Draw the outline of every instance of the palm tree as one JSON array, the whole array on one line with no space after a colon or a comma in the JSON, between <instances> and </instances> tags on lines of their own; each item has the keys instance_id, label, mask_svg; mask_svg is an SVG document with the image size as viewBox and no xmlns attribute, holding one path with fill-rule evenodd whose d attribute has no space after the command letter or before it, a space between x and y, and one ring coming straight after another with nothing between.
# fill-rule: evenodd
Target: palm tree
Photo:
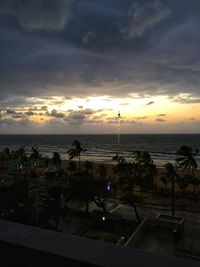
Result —
<instances>
[{"instance_id":1,"label":"palm tree","mask_svg":"<svg viewBox=\"0 0 200 267\"><path fill-rule=\"evenodd\" d=\"M86 170L87 173L92 173L93 171L93 162L87 160L87 161L84 162L84 165L83 165Z\"/></svg>"},{"instance_id":2,"label":"palm tree","mask_svg":"<svg viewBox=\"0 0 200 267\"><path fill-rule=\"evenodd\" d=\"M148 165L153 163L153 159L152 161L150 154L146 151L141 151L137 150L136 152L135 150L135 161L141 165L144 166L148 166Z\"/></svg>"},{"instance_id":3,"label":"palm tree","mask_svg":"<svg viewBox=\"0 0 200 267\"><path fill-rule=\"evenodd\" d=\"M118 184L120 190L119 191L119 198L122 203L129 205L134 208L135 213L139 223L140 221L141 223L141 219L140 217L137 209L136 202L137 197L134 195L133 194L133 188L136 181L135 168L134 164L126 162L126 161L124 158L122 161L118 161L118 163L113 169L116 174L117 174L118 178L117 184Z\"/></svg>"},{"instance_id":4,"label":"palm tree","mask_svg":"<svg viewBox=\"0 0 200 267\"><path fill-rule=\"evenodd\" d=\"M117 183L122 191L127 192L130 194L132 193L133 189L133 188L135 181L133 173L133 164L131 163L124 162L120 162L115 166L113 168L114 172L116 173L118 177L118 181Z\"/></svg>"},{"instance_id":5,"label":"palm tree","mask_svg":"<svg viewBox=\"0 0 200 267\"><path fill-rule=\"evenodd\" d=\"M26 154L25 147L22 147L18 149L11 152L10 157L14 162L12 163L11 167L14 177L14 182L17 183L17 177L21 172L23 169L24 167L25 171L25 177L27 173L27 162L28 158Z\"/></svg>"},{"instance_id":6,"label":"palm tree","mask_svg":"<svg viewBox=\"0 0 200 267\"><path fill-rule=\"evenodd\" d=\"M96 172L98 173L99 178L103 179L103 178L107 177L107 171L108 173L106 166L102 164L98 165Z\"/></svg>"},{"instance_id":7,"label":"palm tree","mask_svg":"<svg viewBox=\"0 0 200 267\"><path fill-rule=\"evenodd\" d=\"M3 149L0 153L0 160L9 160L10 158L10 152L9 148L5 147L4 150Z\"/></svg>"},{"instance_id":8,"label":"palm tree","mask_svg":"<svg viewBox=\"0 0 200 267\"><path fill-rule=\"evenodd\" d=\"M160 181L164 184L166 191L168 188L168 181L169 183L167 175L163 175L160 177Z\"/></svg>"},{"instance_id":9,"label":"palm tree","mask_svg":"<svg viewBox=\"0 0 200 267\"><path fill-rule=\"evenodd\" d=\"M178 167L183 169L189 172L191 171L192 172L192 176L190 178L189 183L193 185L194 186L194 190L193 195L194 195L194 199L196 199L196 188L198 188L199 184L199 179L195 177L195 170L197 169L198 165L195 159L195 156L199 154L199 150L197 148L194 153L192 149L193 148L184 145L180 147L181 148L175 153L181 157L176 158L177 164L178 162ZM195 203L196 205L196 202Z\"/></svg>"},{"instance_id":10,"label":"palm tree","mask_svg":"<svg viewBox=\"0 0 200 267\"><path fill-rule=\"evenodd\" d=\"M197 169L198 165L195 159L195 157L199 152L199 150L197 148L194 153L192 149L192 148L188 146L183 145L183 146L179 147L181 148L175 153L180 157L176 158L176 162L178 163L178 167L183 169L189 171L191 170L194 177L194 171Z\"/></svg>"},{"instance_id":11,"label":"palm tree","mask_svg":"<svg viewBox=\"0 0 200 267\"><path fill-rule=\"evenodd\" d=\"M121 155L118 154L120 153L115 153L117 154L113 156L112 159L112 160L117 162L118 163L125 163L126 161L126 159Z\"/></svg>"},{"instance_id":12,"label":"palm tree","mask_svg":"<svg viewBox=\"0 0 200 267\"><path fill-rule=\"evenodd\" d=\"M179 175L175 178L177 178L176 181L178 187L182 194L184 195L188 186L189 186L189 182L192 181L192 177L191 174L186 174L181 176Z\"/></svg>"},{"instance_id":13,"label":"palm tree","mask_svg":"<svg viewBox=\"0 0 200 267\"><path fill-rule=\"evenodd\" d=\"M137 209L136 202L137 199L136 196L135 196L131 194L128 194L123 197L122 198L121 200L123 201L121 202L129 205L132 207L133 207L136 217L139 223L141 223L141 219Z\"/></svg>"},{"instance_id":14,"label":"palm tree","mask_svg":"<svg viewBox=\"0 0 200 267\"><path fill-rule=\"evenodd\" d=\"M61 219L65 218L66 209L64 205L63 204L63 190L62 186L58 185L54 186L50 186L52 187L48 188L48 195L41 198L41 205L39 215L39 223L45 224L46 227L49 223L50 219L54 220L55 222L55 230L58 230L58 226Z\"/></svg>"},{"instance_id":15,"label":"palm tree","mask_svg":"<svg viewBox=\"0 0 200 267\"><path fill-rule=\"evenodd\" d=\"M40 156L41 158L41 153L40 155L38 147L36 147L32 146L31 149L32 152L30 156L32 158L30 159L37 160Z\"/></svg>"},{"instance_id":16,"label":"palm tree","mask_svg":"<svg viewBox=\"0 0 200 267\"><path fill-rule=\"evenodd\" d=\"M38 147L33 147L32 145L32 152L30 156L30 158L32 161L31 168L32 166L32 175L34 176L36 175L36 171L37 165L39 161L40 159L41 161L42 156L39 152L39 151Z\"/></svg>"},{"instance_id":17,"label":"palm tree","mask_svg":"<svg viewBox=\"0 0 200 267\"><path fill-rule=\"evenodd\" d=\"M199 178L192 176L191 175L189 182L189 184L193 185L193 199L196 207L198 197L197 188L199 192L199 188L200 182Z\"/></svg>"},{"instance_id":18,"label":"palm tree","mask_svg":"<svg viewBox=\"0 0 200 267\"><path fill-rule=\"evenodd\" d=\"M67 168L71 177L72 173L74 176L76 172L76 162L74 161L69 161L68 167Z\"/></svg>"},{"instance_id":19,"label":"palm tree","mask_svg":"<svg viewBox=\"0 0 200 267\"><path fill-rule=\"evenodd\" d=\"M79 171L79 173L76 173L73 177L69 177L69 179L65 189L65 193L64 195L67 202L71 200L78 200L81 202L85 203L86 210L85 210L87 214L89 211L89 204L92 199L94 195L94 187L95 189L94 182L94 178L91 174L86 172L87 171Z\"/></svg>"},{"instance_id":20,"label":"palm tree","mask_svg":"<svg viewBox=\"0 0 200 267\"><path fill-rule=\"evenodd\" d=\"M171 182L171 204L172 212L172 216L174 216L175 206L175 178L177 175L176 171L177 167L176 165L174 168L173 164L169 163L167 163L166 165L165 163L166 172L167 170L166 175Z\"/></svg>"},{"instance_id":21,"label":"palm tree","mask_svg":"<svg viewBox=\"0 0 200 267\"><path fill-rule=\"evenodd\" d=\"M59 153L58 152L54 152L53 155L52 159L51 160L52 165L56 167L58 169L60 169L61 165L61 158Z\"/></svg>"},{"instance_id":22,"label":"palm tree","mask_svg":"<svg viewBox=\"0 0 200 267\"><path fill-rule=\"evenodd\" d=\"M72 144L72 146L73 146L75 147L68 150L69 159L78 158L79 162L79 171L81 167L81 160L80 162L81 153L87 151L87 149L82 148L80 142L78 140L74 140Z\"/></svg>"},{"instance_id":23,"label":"palm tree","mask_svg":"<svg viewBox=\"0 0 200 267\"><path fill-rule=\"evenodd\" d=\"M25 147L22 147L18 149L11 152L11 158L16 162L20 164L22 164L22 163L27 161L26 150L25 152Z\"/></svg>"},{"instance_id":24,"label":"palm tree","mask_svg":"<svg viewBox=\"0 0 200 267\"><path fill-rule=\"evenodd\" d=\"M143 188L145 187L148 189L152 189L152 193L153 195L154 187L155 184L155 190L156 188L156 178L157 172L156 165L154 164L150 154L146 151L136 151L135 154L135 160L133 163L134 167L135 177L137 181L139 186Z\"/></svg>"}]
</instances>

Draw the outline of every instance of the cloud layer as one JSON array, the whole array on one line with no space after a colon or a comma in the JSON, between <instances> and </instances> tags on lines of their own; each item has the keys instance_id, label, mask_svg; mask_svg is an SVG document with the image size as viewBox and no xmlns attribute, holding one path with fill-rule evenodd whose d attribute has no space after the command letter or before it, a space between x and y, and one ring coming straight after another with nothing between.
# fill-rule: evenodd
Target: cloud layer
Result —
<instances>
[{"instance_id":1,"label":"cloud layer","mask_svg":"<svg viewBox=\"0 0 200 267\"><path fill-rule=\"evenodd\" d=\"M77 95L81 96L85 90L87 95L96 94L102 94L122 96L133 93L145 93L154 94L162 92L171 95L179 93L190 93L199 98L199 73L200 69L199 58L200 35L199 30L200 20L196 10L200 7L199 0L185 1L178 3L171 1L165 2L157 0L147 1L125 1L113 0L97 2L82 0L73 1L67 0L49 1L45 0L29 1L6 0L0 2L0 12L1 56L0 61L1 77L0 81L1 95L5 97L9 94L14 95L31 96L39 94L50 95L56 90L57 94L72 96ZM110 84L104 83L109 78Z\"/></svg>"},{"instance_id":2,"label":"cloud layer","mask_svg":"<svg viewBox=\"0 0 200 267\"><path fill-rule=\"evenodd\" d=\"M137 37L141 37L145 32L145 31L159 23L160 21L169 15L169 8L165 7L160 1L151 1L141 5L137 2L133 3L130 8L128 13L129 17L130 23L127 30L128 37L133 38Z\"/></svg>"},{"instance_id":3,"label":"cloud layer","mask_svg":"<svg viewBox=\"0 0 200 267\"><path fill-rule=\"evenodd\" d=\"M17 107L39 104L42 98L47 100L55 95L69 99L76 97L101 96L105 95L115 98L150 98L154 96L167 96L173 103L188 104L200 104L200 98L200 48L200 19L199 15L200 5L199 0L166 1L156 0L104 0L100 1L82 0L1 0L0 6L0 109L17 112ZM80 123L85 121L86 114L78 114L76 110L71 112L69 120L76 124L77 118ZM55 111L49 111L48 118L64 120L65 114L55 108ZM137 122L141 122L147 115L135 116ZM26 115L30 117L34 115L35 110L26 110ZM152 101L147 101L145 105L153 108L156 103ZM23 114L13 114L17 120ZM157 119L157 123L162 119L161 113ZM24 125L28 122L26 117ZM10 123L9 119L6 123Z\"/></svg>"}]
</instances>

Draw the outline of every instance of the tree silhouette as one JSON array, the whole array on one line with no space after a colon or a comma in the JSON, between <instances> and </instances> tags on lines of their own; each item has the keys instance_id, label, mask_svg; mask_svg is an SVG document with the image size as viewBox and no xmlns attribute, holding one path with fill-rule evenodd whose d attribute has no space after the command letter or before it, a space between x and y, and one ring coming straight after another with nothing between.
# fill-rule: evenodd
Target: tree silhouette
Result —
<instances>
[{"instance_id":1,"label":"tree silhouette","mask_svg":"<svg viewBox=\"0 0 200 267\"><path fill-rule=\"evenodd\" d=\"M117 154L113 156L112 159L112 160L118 162L116 163L121 163L126 162L126 159L121 155L118 154L120 153L115 153Z\"/></svg>"},{"instance_id":2,"label":"tree silhouette","mask_svg":"<svg viewBox=\"0 0 200 267\"><path fill-rule=\"evenodd\" d=\"M197 148L194 153L192 149L193 148L184 145L180 147L180 148L176 153L178 156L178 158L176 158L176 161L178 165L178 167L184 169L188 171L192 171L193 176L194 175L194 171L197 169L198 165L195 159L195 157L199 152L199 150Z\"/></svg>"},{"instance_id":3,"label":"tree silhouette","mask_svg":"<svg viewBox=\"0 0 200 267\"><path fill-rule=\"evenodd\" d=\"M120 200L121 202L126 204L129 205L134 208L135 214L139 223L141 220L138 212L137 207L135 202L137 197L133 195L133 190L134 184L136 181L135 171L134 168L135 168L134 164L130 163L127 163L125 159L124 161L118 162L118 164L114 167L114 171L118 176L118 181L120 196Z\"/></svg>"},{"instance_id":4,"label":"tree silhouette","mask_svg":"<svg viewBox=\"0 0 200 267\"><path fill-rule=\"evenodd\" d=\"M70 160L68 164L68 167L67 168L69 172L70 177L72 174L75 175L77 167L76 169L76 162L71 160Z\"/></svg>"},{"instance_id":5,"label":"tree silhouette","mask_svg":"<svg viewBox=\"0 0 200 267\"><path fill-rule=\"evenodd\" d=\"M84 162L83 166L85 169L87 173L92 173L93 171L93 162L87 160L87 161Z\"/></svg>"},{"instance_id":6,"label":"tree silhouette","mask_svg":"<svg viewBox=\"0 0 200 267\"><path fill-rule=\"evenodd\" d=\"M183 175L177 175L176 180L177 185L182 194L184 195L186 190L189 185L189 184L192 179L192 175L190 174L187 174Z\"/></svg>"},{"instance_id":7,"label":"tree silhouette","mask_svg":"<svg viewBox=\"0 0 200 267\"><path fill-rule=\"evenodd\" d=\"M160 177L160 181L164 184L166 191L168 188L168 186L169 180L167 176L168 175L163 175Z\"/></svg>"},{"instance_id":8,"label":"tree silhouette","mask_svg":"<svg viewBox=\"0 0 200 267\"><path fill-rule=\"evenodd\" d=\"M141 222L141 219L137 209L137 207L135 203L136 201L136 197L131 194L128 194L126 195L121 199L123 203L130 205L132 207L133 207L135 214L139 223Z\"/></svg>"},{"instance_id":9,"label":"tree silhouette","mask_svg":"<svg viewBox=\"0 0 200 267\"><path fill-rule=\"evenodd\" d=\"M102 164L99 164L96 170L96 172L98 176L100 179L105 179L103 178L107 177L107 173L108 173L106 166Z\"/></svg>"},{"instance_id":10,"label":"tree silhouette","mask_svg":"<svg viewBox=\"0 0 200 267\"><path fill-rule=\"evenodd\" d=\"M81 159L81 153L87 151L87 149L82 148L80 142L78 140L74 140L72 144L72 146L73 146L75 147L68 150L69 159L78 158L79 162L79 171L81 167L81 162L80 157Z\"/></svg>"},{"instance_id":11,"label":"tree silhouette","mask_svg":"<svg viewBox=\"0 0 200 267\"><path fill-rule=\"evenodd\" d=\"M51 160L52 165L58 169L60 169L61 165L61 158L59 153L58 152L54 152L53 155L53 156Z\"/></svg>"},{"instance_id":12,"label":"tree silhouette","mask_svg":"<svg viewBox=\"0 0 200 267\"><path fill-rule=\"evenodd\" d=\"M39 154L39 150L38 147L36 147L32 146L31 150L32 150L30 157L31 159L37 161L42 157L40 153Z\"/></svg>"},{"instance_id":13,"label":"tree silhouette","mask_svg":"<svg viewBox=\"0 0 200 267\"><path fill-rule=\"evenodd\" d=\"M22 147L14 151L12 151L12 157L16 162L21 163L26 162L27 160L27 156L25 151L25 147Z\"/></svg>"},{"instance_id":14,"label":"tree silhouette","mask_svg":"<svg viewBox=\"0 0 200 267\"><path fill-rule=\"evenodd\" d=\"M66 208L63 204L62 197L63 191L63 187L58 185L56 185L49 188L48 189L48 195L43 197L42 201L41 202L41 209L39 215L39 223L43 224L48 227L50 219L53 219L55 223L55 230L58 230L58 226L61 219L66 217L65 216L66 212Z\"/></svg>"},{"instance_id":15,"label":"tree silhouette","mask_svg":"<svg viewBox=\"0 0 200 267\"><path fill-rule=\"evenodd\" d=\"M138 151L138 149L135 153L135 159L133 163L134 167L135 178L137 182L137 183L141 188L152 189L152 193L153 192L154 178L155 180L155 188L156 186L156 178L157 172L156 165L154 164L150 154L146 151Z\"/></svg>"},{"instance_id":16,"label":"tree silhouette","mask_svg":"<svg viewBox=\"0 0 200 267\"><path fill-rule=\"evenodd\" d=\"M31 172L32 170L32 175L35 176L36 176L36 170L38 162L42 159L42 155L39 153L39 149L37 147L33 147L32 145L32 152L30 156L31 162L32 160L31 165L32 169Z\"/></svg>"},{"instance_id":17,"label":"tree silhouette","mask_svg":"<svg viewBox=\"0 0 200 267\"><path fill-rule=\"evenodd\" d=\"M172 216L174 216L175 210L175 202L174 204L175 200L175 179L177 176L176 169L177 169L176 165L174 168L173 164L169 163L167 163L166 165L165 163L166 172L166 176L167 176L169 181L171 181L171 186L172 184L171 191L171 202L172 212Z\"/></svg>"},{"instance_id":18,"label":"tree silhouette","mask_svg":"<svg viewBox=\"0 0 200 267\"><path fill-rule=\"evenodd\" d=\"M0 160L9 160L11 156L9 148L5 147L4 150L3 149L0 153Z\"/></svg>"},{"instance_id":19,"label":"tree silhouette","mask_svg":"<svg viewBox=\"0 0 200 267\"><path fill-rule=\"evenodd\" d=\"M183 146L179 147L181 148L175 153L180 157L176 158L176 162L178 163L178 167L189 172L191 171L192 175L189 177L188 183L192 184L194 187L193 196L195 204L196 206L196 201L197 197L196 190L199 186L200 182L198 178L196 177L195 176L195 170L197 169L198 165L196 161L195 156L199 154L199 150L197 148L194 153L193 150L191 147L183 145Z\"/></svg>"},{"instance_id":20,"label":"tree silhouette","mask_svg":"<svg viewBox=\"0 0 200 267\"><path fill-rule=\"evenodd\" d=\"M92 200L94 192L93 188L94 188L93 184L93 180L94 180L92 175L86 171L78 171L73 177L69 177L69 179L65 189L65 198L66 202L70 201L71 200L77 200L81 202L85 203L85 207L86 207L85 211L88 212L89 212L89 202Z\"/></svg>"}]
</instances>

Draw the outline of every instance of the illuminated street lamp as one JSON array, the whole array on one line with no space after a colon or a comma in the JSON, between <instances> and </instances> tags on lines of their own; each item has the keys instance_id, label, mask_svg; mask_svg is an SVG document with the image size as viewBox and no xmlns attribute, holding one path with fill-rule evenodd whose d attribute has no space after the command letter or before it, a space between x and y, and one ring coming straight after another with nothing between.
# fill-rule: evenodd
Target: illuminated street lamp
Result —
<instances>
[{"instance_id":1,"label":"illuminated street lamp","mask_svg":"<svg viewBox=\"0 0 200 267\"><path fill-rule=\"evenodd\" d=\"M106 191L111 191L111 183L109 181L106 188L108 190Z\"/></svg>"}]
</instances>

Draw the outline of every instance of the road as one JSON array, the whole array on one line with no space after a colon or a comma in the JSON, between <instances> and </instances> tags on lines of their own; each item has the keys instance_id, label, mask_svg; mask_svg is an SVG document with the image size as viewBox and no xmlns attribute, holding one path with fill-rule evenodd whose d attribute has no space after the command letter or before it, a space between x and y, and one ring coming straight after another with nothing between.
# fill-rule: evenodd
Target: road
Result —
<instances>
[{"instance_id":1,"label":"road","mask_svg":"<svg viewBox=\"0 0 200 267\"><path fill-rule=\"evenodd\" d=\"M185 226L187 229L191 229L200 233L200 213L196 213L187 211L178 210L176 211L175 212L175 216L179 217L183 217L185 220ZM171 213L170 209L169 211L163 210L161 206L160 209L154 207L138 205L137 207L139 213L141 217L147 217L152 219L156 218L157 215L161 213L170 215ZM133 219L137 220L133 208L129 206L124 204L121 204L109 211L115 214L118 214L128 219Z\"/></svg>"}]
</instances>

